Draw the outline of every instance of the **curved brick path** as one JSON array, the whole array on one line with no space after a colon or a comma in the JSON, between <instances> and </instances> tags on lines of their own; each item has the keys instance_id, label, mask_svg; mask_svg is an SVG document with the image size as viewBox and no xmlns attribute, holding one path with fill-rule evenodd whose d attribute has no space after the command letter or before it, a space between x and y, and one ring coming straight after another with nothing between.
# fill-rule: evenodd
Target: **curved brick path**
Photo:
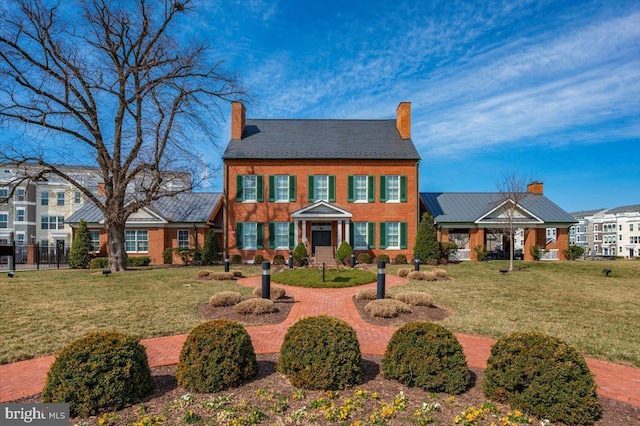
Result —
<instances>
[{"instance_id":1,"label":"curved brick path","mask_svg":"<svg viewBox=\"0 0 640 426\"><path fill-rule=\"evenodd\" d=\"M366 354L383 355L387 343L395 329L390 327L375 326L362 320L352 302L352 297L363 286L343 289L311 289L287 286L282 286L295 300L290 313L282 324L247 327L257 354L278 353L288 327L304 317L326 314L343 319L353 326L357 334L362 352ZM54 358L50 356L0 366L0 403L39 393L44 385L46 373ZM640 369L587 358L587 362L595 377L600 395L640 407ZM147 348L150 367L176 364L186 335L172 336L148 339L140 341ZM485 368L493 340L488 338L457 334L458 339L462 345L470 368ZM238 280L244 285L258 288L261 284L261 276ZM390 275L386 275L387 287L402 284L406 280ZM367 285L375 287L375 283Z\"/></svg>"}]
</instances>

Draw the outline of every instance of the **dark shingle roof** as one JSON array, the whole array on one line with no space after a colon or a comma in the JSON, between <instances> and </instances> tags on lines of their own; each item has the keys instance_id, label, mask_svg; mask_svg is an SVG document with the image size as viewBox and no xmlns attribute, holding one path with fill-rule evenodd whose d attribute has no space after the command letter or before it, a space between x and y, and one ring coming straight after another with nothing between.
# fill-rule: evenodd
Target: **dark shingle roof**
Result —
<instances>
[{"instance_id":1,"label":"dark shingle roof","mask_svg":"<svg viewBox=\"0 0 640 426\"><path fill-rule=\"evenodd\" d=\"M433 193L429 192L420 194L422 201L438 223L472 223L497 207L502 198L502 194L489 192L483 193ZM529 194L520 202L521 206L546 223L576 223L575 219L545 196L537 194Z\"/></svg>"},{"instance_id":2,"label":"dark shingle roof","mask_svg":"<svg viewBox=\"0 0 640 426\"><path fill-rule=\"evenodd\" d=\"M609 214L613 214L627 212L639 212L640 210L640 204L635 204L637 205L622 206L607 210L606 213Z\"/></svg>"},{"instance_id":3,"label":"dark shingle roof","mask_svg":"<svg viewBox=\"0 0 640 426\"><path fill-rule=\"evenodd\" d=\"M242 140L232 139L226 149L222 159L342 159L365 158L403 159L419 160L420 156L411 139L401 139L396 126L396 120L316 120L302 119L298 120L253 119L247 120Z\"/></svg>"},{"instance_id":4,"label":"dark shingle roof","mask_svg":"<svg viewBox=\"0 0 640 426\"><path fill-rule=\"evenodd\" d=\"M214 209L222 201L222 193L216 192L184 192L171 197L163 198L152 203L148 208L150 210L169 222L182 223L206 223ZM83 207L68 218L65 223L78 223L83 220L89 223L98 223L104 219L102 212L92 203L86 203Z\"/></svg>"}]
</instances>

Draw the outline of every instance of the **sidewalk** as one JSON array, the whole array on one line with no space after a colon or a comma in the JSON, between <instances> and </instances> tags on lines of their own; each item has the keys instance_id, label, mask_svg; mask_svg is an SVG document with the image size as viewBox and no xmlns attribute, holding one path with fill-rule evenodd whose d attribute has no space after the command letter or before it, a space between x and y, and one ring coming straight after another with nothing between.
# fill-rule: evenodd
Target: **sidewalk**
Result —
<instances>
[{"instance_id":1,"label":"sidewalk","mask_svg":"<svg viewBox=\"0 0 640 426\"><path fill-rule=\"evenodd\" d=\"M346 320L355 330L359 340L362 354L383 355L386 345L395 329L390 327L375 326L362 320L352 303L352 298L362 286L342 289L310 289L297 287L283 286L294 298L295 302L289 315L283 323L272 325L247 327L257 354L278 353L288 327L304 317L326 314ZM602 396L636 406L640 406L640 369L587 358L587 363L595 377L598 388L598 393ZM47 371L54 360L52 356L0 366L0 403L39 393L43 387ZM143 340L140 342L146 347L150 366L153 367L176 364L186 335L177 335ZM474 368L486 368L486 363L494 340L482 337L459 334L455 335L463 347L469 367ZM239 280L241 284L252 287L259 287L261 283L261 276ZM386 285L391 286L402 284L406 280L387 274ZM375 287L375 283L368 286Z\"/></svg>"}]
</instances>

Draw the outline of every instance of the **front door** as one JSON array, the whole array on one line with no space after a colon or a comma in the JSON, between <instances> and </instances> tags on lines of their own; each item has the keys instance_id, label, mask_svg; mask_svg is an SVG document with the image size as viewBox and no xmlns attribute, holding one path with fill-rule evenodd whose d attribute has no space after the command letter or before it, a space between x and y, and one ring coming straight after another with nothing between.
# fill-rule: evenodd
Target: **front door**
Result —
<instances>
[{"instance_id":1,"label":"front door","mask_svg":"<svg viewBox=\"0 0 640 426\"><path fill-rule=\"evenodd\" d=\"M332 246L331 231L329 230L312 230L312 253L316 254L315 253L315 246Z\"/></svg>"}]
</instances>

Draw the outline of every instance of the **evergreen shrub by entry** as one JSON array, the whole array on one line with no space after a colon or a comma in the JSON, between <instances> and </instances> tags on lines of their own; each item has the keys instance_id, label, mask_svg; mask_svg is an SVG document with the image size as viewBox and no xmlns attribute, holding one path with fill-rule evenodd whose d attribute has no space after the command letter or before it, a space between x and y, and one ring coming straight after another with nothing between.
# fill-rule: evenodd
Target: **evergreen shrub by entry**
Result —
<instances>
[{"instance_id":1,"label":"evergreen shrub by entry","mask_svg":"<svg viewBox=\"0 0 640 426\"><path fill-rule=\"evenodd\" d=\"M345 321L329 316L317 316L302 319L288 329L281 348L277 367L277 371L287 376L293 386L306 389L312 389L333 390L342 389L360 382L362 377L361 354L358 340L354 329Z\"/></svg>"},{"instance_id":2,"label":"evergreen shrub by entry","mask_svg":"<svg viewBox=\"0 0 640 426\"><path fill-rule=\"evenodd\" d=\"M119 332L104 331L89 333L62 348L48 372L42 395L43 402L70 404L70 415L86 417L104 412L115 411L135 403L152 392L154 385L149 367L145 348L139 343L137 338Z\"/></svg>"},{"instance_id":3,"label":"evergreen shrub by entry","mask_svg":"<svg viewBox=\"0 0 640 426\"><path fill-rule=\"evenodd\" d=\"M204 393L211 393L237 386L254 377L258 371L258 366L254 349L249 335L245 328L238 322L227 320L213 320L199 325L190 332L183 346L180 356L176 376L179 386L191 392Z\"/></svg>"},{"instance_id":4,"label":"evergreen shrub by entry","mask_svg":"<svg viewBox=\"0 0 640 426\"><path fill-rule=\"evenodd\" d=\"M493 345L489 359L483 383L483 390L486 396L501 402L507 402L514 408L550 421L571 424L592 424L601 416L601 408L596 392L596 385L583 357L576 349L559 339L539 333L515 333L500 339Z\"/></svg>"},{"instance_id":5,"label":"evergreen shrub by entry","mask_svg":"<svg viewBox=\"0 0 640 426\"><path fill-rule=\"evenodd\" d=\"M450 331L437 324L421 321L414 321L406 324L396 330L389 342L382 360L382 371L385 378L394 379L410 387L418 387L427 391L445 392L451 394L459 394L467 389L471 377L461 345Z\"/></svg>"}]
</instances>

